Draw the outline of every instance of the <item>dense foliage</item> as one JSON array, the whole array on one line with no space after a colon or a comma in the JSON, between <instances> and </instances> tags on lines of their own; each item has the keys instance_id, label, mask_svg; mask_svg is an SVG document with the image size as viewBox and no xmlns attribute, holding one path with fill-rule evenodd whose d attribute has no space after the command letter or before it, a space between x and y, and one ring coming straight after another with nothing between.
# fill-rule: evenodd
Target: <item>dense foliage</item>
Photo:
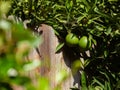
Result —
<instances>
[{"instance_id":1,"label":"dense foliage","mask_svg":"<svg viewBox=\"0 0 120 90\"><path fill-rule=\"evenodd\" d=\"M95 89L95 90L99 89L100 90L118 90L120 87L120 69L119 71L120 65L119 59L120 57L120 0L65 0L67 1L61 0L20 0L22 1L16 0L12 0L12 8L8 14L8 15L13 14L17 16L22 18L23 20L27 19L31 19L30 27L33 27L39 24L44 23L50 25L54 28L55 32L55 33L61 41L56 50L58 51L65 46L67 46L65 38L69 33L72 33L80 39L83 35L84 36L88 37L88 41L90 41L92 45L92 46L87 49L89 51L90 55L86 55L85 49L81 51L79 45L74 47L69 47L69 44L68 46L72 51L73 49L73 54L78 55L80 59L81 57L84 59L84 63L79 60L81 64L82 71L81 75L82 80L81 83L83 90L87 88L91 89L91 90ZM87 77L85 77L85 74L87 74Z\"/></svg>"},{"instance_id":2,"label":"dense foliage","mask_svg":"<svg viewBox=\"0 0 120 90\"><path fill-rule=\"evenodd\" d=\"M7 1L3 0L1 1L0 2L0 90L58 90L62 89L58 86L66 79L67 73L61 70L57 75L55 78L57 83L57 86L53 88L50 86L50 82L48 78L40 75L39 69L42 63L41 64L40 58L31 58L29 57L31 52L34 49L42 42L42 38L41 37L37 35L38 36L33 35L33 31L32 33L30 29L25 29L22 19L20 22L18 16L15 21L14 18L7 18L7 15L12 15L8 13L12 6L10 1ZM13 17L16 14L12 14ZM16 8L12 9L13 10Z\"/></svg>"},{"instance_id":3,"label":"dense foliage","mask_svg":"<svg viewBox=\"0 0 120 90\"><path fill-rule=\"evenodd\" d=\"M30 77L29 73L36 73L32 71L35 70L39 67L40 67L40 60L32 60L27 58L30 51L30 50L34 48L38 45L42 38L33 36L32 32L28 29L24 29L24 27L22 23L15 23L12 21L8 20L5 16L10 8L10 2L4 2L0 1L0 90L25 90L45 90L45 88L50 88L48 82L48 81L45 77L45 79L42 77L38 77L34 75L34 77ZM37 82L37 83L41 83L39 85L35 85L33 82L33 78L37 78ZM39 87L42 85L44 85L43 87ZM46 82L45 86L44 83L44 82Z\"/></svg>"}]
</instances>

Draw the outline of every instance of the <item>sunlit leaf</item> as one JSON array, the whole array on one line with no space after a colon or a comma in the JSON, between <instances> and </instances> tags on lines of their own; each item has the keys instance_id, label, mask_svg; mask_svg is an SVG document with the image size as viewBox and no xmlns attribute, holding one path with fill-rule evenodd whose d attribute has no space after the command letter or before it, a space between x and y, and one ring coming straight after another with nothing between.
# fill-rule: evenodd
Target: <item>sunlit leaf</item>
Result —
<instances>
[{"instance_id":1,"label":"sunlit leaf","mask_svg":"<svg viewBox=\"0 0 120 90\"><path fill-rule=\"evenodd\" d=\"M62 49L64 45L64 43L59 43L57 47L56 46L56 51L54 52L58 52L61 48Z\"/></svg>"},{"instance_id":2,"label":"sunlit leaf","mask_svg":"<svg viewBox=\"0 0 120 90\"><path fill-rule=\"evenodd\" d=\"M88 1L85 0L81 0L84 4L86 7L86 8L87 13L90 9L90 7Z\"/></svg>"},{"instance_id":3,"label":"sunlit leaf","mask_svg":"<svg viewBox=\"0 0 120 90\"><path fill-rule=\"evenodd\" d=\"M7 73L8 73L8 76L12 77L16 77L18 74L17 70L13 69L15 68L10 68Z\"/></svg>"},{"instance_id":4,"label":"sunlit leaf","mask_svg":"<svg viewBox=\"0 0 120 90\"><path fill-rule=\"evenodd\" d=\"M57 84L61 84L65 79L66 81L67 76L69 75L68 72L67 72L64 70L59 70L61 71L57 73L55 79Z\"/></svg>"},{"instance_id":5,"label":"sunlit leaf","mask_svg":"<svg viewBox=\"0 0 120 90\"><path fill-rule=\"evenodd\" d=\"M68 22L65 20L59 19L61 18L56 18L60 23L64 23L64 24Z\"/></svg>"},{"instance_id":6,"label":"sunlit leaf","mask_svg":"<svg viewBox=\"0 0 120 90\"><path fill-rule=\"evenodd\" d=\"M23 69L26 71L30 71L36 69L38 66L39 68L41 64L40 60L33 60L33 61L29 63L24 65Z\"/></svg>"},{"instance_id":7,"label":"sunlit leaf","mask_svg":"<svg viewBox=\"0 0 120 90\"><path fill-rule=\"evenodd\" d=\"M12 26L11 27L11 23L6 20L0 20L0 29L6 30L10 30Z\"/></svg>"},{"instance_id":8,"label":"sunlit leaf","mask_svg":"<svg viewBox=\"0 0 120 90\"><path fill-rule=\"evenodd\" d=\"M38 78L39 83L38 84L38 90L49 90L50 89L49 80L47 78L43 77L42 76L39 80Z\"/></svg>"},{"instance_id":9,"label":"sunlit leaf","mask_svg":"<svg viewBox=\"0 0 120 90\"><path fill-rule=\"evenodd\" d=\"M4 14L8 13L8 12L11 7L10 2L8 1L3 1L5 0L1 1L0 2L0 14Z\"/></svg>"},{"instance_id":10,"label":"sunlit leaf","mask_svg":"<svg viewBox=\"0 0 120 90\"><path fill-rule=\"evenodd\" d=\"M112 28L109 26L105 33L107 35L111 34Z\"/></svg>"},{"instance_id":11,"label":"sunlit leaf","mask_svg":"<svg viewBox=\"0 0 120 90\"><path fill-rule=\"evenodd\" d=\"M85 60L84 68L85 67L90 63L90 60Z\"/></svg>"},{"instance_id":12,"label":"sunlit leaf","mask_svg":"<svg viewBox=\"0 0 120 90\"><path fill-rule=\"evenodd\" d=\"M78 17L77 23L78 22L79 22L84 18L86 17L86 13L85 15Z\"/></svg>"},{"instance_id":13,"label":"sunlit leaf","mask_svg":"<svg viewBox=\"0 0 120 90\"><path fill-rule=\"evenodd\" d=\"M97 87L96 85L95 90L104 90L102 87L98 86Z\"/></svg>"}]
</instances>

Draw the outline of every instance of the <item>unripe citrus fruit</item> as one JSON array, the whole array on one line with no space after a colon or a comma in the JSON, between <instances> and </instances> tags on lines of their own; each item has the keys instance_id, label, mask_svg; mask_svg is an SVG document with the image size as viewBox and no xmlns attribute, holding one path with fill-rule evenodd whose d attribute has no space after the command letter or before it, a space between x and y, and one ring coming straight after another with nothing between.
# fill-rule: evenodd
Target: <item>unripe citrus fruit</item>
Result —
<instances>
[{"instance_id":1,"label":"unripe citrus fruit","mask_svg":"<svg viewBox=\"0 0 120 90\"><path fill-rule=\"evenodd\" d=\"M82 36L84 37L81 37L78 44L81 50L86 50L90 48L91 46L91 40L88 40L90 39L86 36Z\"/></svg>"},{"instance_id":2,"label":"unripe citrus fruit","mask_svg":"<svg viewBox=\"0 0 120 90\"><path fill-rule=\"evenodd\" d=\"M68 46L72 47L77 45L79 41L78 37L74 34L73 33L69 33L66 37L65 39Z\"/></svg>"}]
</instances>

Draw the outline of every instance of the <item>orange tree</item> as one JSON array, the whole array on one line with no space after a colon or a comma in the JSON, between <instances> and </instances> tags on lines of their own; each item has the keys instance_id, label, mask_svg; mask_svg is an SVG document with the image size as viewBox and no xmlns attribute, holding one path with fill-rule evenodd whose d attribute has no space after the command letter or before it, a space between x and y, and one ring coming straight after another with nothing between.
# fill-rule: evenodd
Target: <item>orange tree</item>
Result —
<instances>
[{"instance_id":1,"label":"orange tree","mask_svg":"<svg viewBox=\"0 0 120 90\"><path fill-rule=\"evenodd\" d=\"M120 1L118 0L65 0L67 1L61 0L26 0L22 1L16 0L12 0L12 7L13 7L9 13L9 14L13 14L17 16L22 18L23 20L27 19L31 19L31 24L30 22L29 26L33 27L38 24L45 23L52 26L54 29L55 33L61 41L59 45L57 46L56 51L57 52L62 48L65 46L70 47L72 51L73 49L74 54L79 56L79 58L83 58L84 59L84 63L80 60L82 72L81 75L81 85L83 90L91 89L92 90L118 90L120 87L120 69L119 71L120 64L119 60L120 56L120 11L119 13L120 7ZM76 46L72 45L72 47L66 42L75 42ZM86 55L86 51L89 51L89 56ZM68 39L67 36L68 34L72 34L71 35Z\"/></svg>"},{"instance_id":2,"label":"orange tree","mask_svg":"<svg viewBox=\"0 0 120 90\"><path fill-rule=\"evenodd\" d=\"M11 3L12 2L3 0L1 1L0 2L0 90L16 90L20 89L23 90L60 90L61 88L59 87L61 83L61 82L65 80L68 74L65 71L61 70L58 74L57 72L56 80L57 84L56 87L52 88L49 83L50 83L48 78L43 76L40 76L38 70L38 69L41 65L41 62L39 58L29 58L29 53L41 43L41 37L37 36L37 37L32 34L34 33L29 30L31 29L25 29L23 24L17 17L17 20L15 20L20 22L16 22L12 20L8 19L6 14L11 15L7 13L11 8ZM14 9L16 9L15 7ZM14 15L16 15L15 13ZM31 74L32 72L32 76Z\"/></svg>"}]
</instances>

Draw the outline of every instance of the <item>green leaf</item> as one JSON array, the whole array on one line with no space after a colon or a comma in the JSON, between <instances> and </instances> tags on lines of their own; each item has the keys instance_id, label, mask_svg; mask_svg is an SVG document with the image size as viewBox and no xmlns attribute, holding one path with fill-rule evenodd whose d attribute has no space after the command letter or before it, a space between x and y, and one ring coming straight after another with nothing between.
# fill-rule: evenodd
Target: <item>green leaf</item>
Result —
<instances>
[{"instance_id":1,"label":"green leaf","mask_svg":"<svg viewBox=\"0 0 120 90\"><path fill-rule=\"evenodd\" d=\"M105 90L100 86L95 86L95 90Z\"/></svg>"},{"instance_id":2,"label":"green leaf","mask_svg":"<svg viewBox=\"0 0 120 90\"><path fill-rule=\"evenodd\" d=\"M89 20L88 23L89 24L93 23L95 19L96 20L97 20L101 17L99 16L97 17L95 17Z\"/></svg>"},{"instance_id":3,"label":"green leaf","mask_svg":"<svg viewBox=\"0 0 120 90\"><path fill-rule=\"evenodd\" d=\"M111 19L111 17L109 15L102 12L96 7L95 6L94 10L96 13L103 17L105 17L109 19Z\"/></svg>"},{"instance_id":4,"label":"green leaf","mask_svg":"<svg viewBox=\"0 0 120 90\"><path fill-rule=\"evenodd\" d=\"M27 40L32 43L34 43L32 42L36 39L35 36L32 35L32 32L27 29L28 30L24 29L24 27L22 23L17 23L19 24L14 24L13 27L12 32L12 36L14 39L14 40L18 41Z\"/></svg>"},{"instance_id":5,"label":"green leaf","mask_svg":"<svg viewBox=\"0 0 120 90\"><path fill-rule=\"evenodd\" d=\"M96 90L94 89L96 88L91 85L89 85L88 88L88 90Z\"/></svg>"},{"instance_id":6,"label":"green leaf","mask_svg":"<svg viewBox=\"0 0 120 90\"><path fill-rule=\"evenodd\" d=\"M21 85L29 84L30 81L31 83L31 79L29 77L25 76L20 76L20 75L10 80L12 81L11 84L12 82L16 84Z\"/></svg>"},{"instance_id":7,"label":"green leaf","mask_svg":"<svg viewBox=\"0 0 120 90\"><path fill-rule=\"evenodd\" d=\"M70 3L70 8L74 7L73 6L73 1L71 0Z\"/></svg>"},{"instance_id":8,"label":"green leaf","mask_svg":"<svg viewBox=\"0 0 120 90\"><path fill-rule=\"evenodd\" d=\"M95 8L98 1L99 0L93 0L93 2L91 1L92 2L92 6L91 10L93 10Z\"/></svg>"},{"instance_id":9,"label":"green leaf","mask_svg":"<svg viewBox=\"0 0 120 90\"><path fill-rule=\"evenodd\" d=\"M93 82L94 84L98 84L101 88L104 88L104 84L103 84L94 77L93 78Z\"/></svg>"},{"instance_id":10,"label":"green leaf","mask_svg":"<svg viewBox=\"0 0 120 90\"><path fill-rule=\"evenodd\" d=\"M105 29L103 27L99 26L95 26L98 31L103 31Z\"/></svg>"},{"instance_id":11,"label":"green leaf","mask_svg":"<svg viewBox=\"0 0 120 90\"><path fill-rule=\"evenodd\" d=\"M118 80L117 83L117 87L115 87L120 89L120 80Z\"/></svg>"},{"instance_id":12,"label":"green leaf","mask_svg":"<svg viewBox=\"0 0 120 90\"><path fill-rule=\"evenodd\" d=\"M88 67L86 66L89 65L90 61L88 58L86 61L85 59L84 67Z\"/></svg>"},{"instance_id":13,"label":"green leaf","mask_svg":"<svg viewBox=\"0 0 120 90\"><path fill-rule=\"evenodd\" d=\"M104 72L100 71L100 73L104 75L107 79L110 83L110 77L108 75L109 73L105 71Z\"/></svg>"},{"instance_id":14,"label":"green leaf","mask_svg":"<svg viewBox=\"0 0 120 90\"><path fill-rule=\"evenodd\" d=\"M24 65L23 68L23 70L27 71L31 71L36 69L36 68L40 67L41 63L40 60L33 60L33 61L29 63Z\"/></svg>"},{"instance_id":15,"label":"green leaf","mask_svg":"<svg viewBox=\"0 0 120 90\"><path fill-rule=\"evenodd\" d=\"M105 81L105 86L104 90L112 90L110 86L110 82Z\"/></svg>"},{"instance_id":16,"label":"green leaf","mask_svg":"<svg viewBox=\"0 0 120 90\"><path fill-rule=\"evenodd\" d=\"M106 58L108 55L108 51L106 49L104 52L104 57Z\"/></svg>"},{"instance_id":17,"label":"green leaf","mask_svg":"<svg viewBox=\"0 0 120 90\"><path fill-rule=\"evenodd\" d=\"M114 1L112 2L117 1L119 0L117 0L108 0L109 2Z\"/></svg>"},{"instance_id":18,"label":"green leaf","mask_svg":"<svg viewBox=\"0 0 120 90\"><path fill-rule=\"evenodd\" d=\"M84 18L88 15L87 14L83 14L85 15L78 17L77 22L79 22Z\"/></svg>"},{"instance_id":19,"label":"green leaf","mask_svg":"<svg viewBox=\"0 0 120 90\"><path fill-rule=\"evenodd\" d=\"M66 3L65 4L67 12L70 13L73 5L73 1L72 0L70 1L71 0L66 0Z\"/></svg>"},{"instance_id":20,"label":"green leaf","mask_svg":"<svg viewBox=\"0 0 120 90\"><path fill-rule=\"evenodd\" d=\"M86 7L86 8L87 13L90 9L90 7L88 1L84 0L81 0L81 2L83 2Z\"/></svg>"},{"instance_id":21,"label":"green leaf","mask_svg":"<svg viewBox=\"0 0 120 90\"><path fill-rule=\"evenodd\" d=\"M11 5L10 1L7 1L4 0L0 1L0 14L5 14L8 13L9 9L10 9ZM0 16L1 16L2 15L0 15Z\"/></svg>"},{"instance_id":22,"label":"green leaf","mask_svg":"<svg viewBox=\"0 0 120 90\"><path fill-rule=\"evenodd\" d=\"M36 90L50 90L48 89L52 90L50 89L49 80L47 78L43 77L42 77L38 79L39 83L38 81L38 89Z\"/></svg>"},{"instance_id":23,"label":"green leaf","mask_svg":"<svg viewBox=\"0 0 120 90\"><path fill-rule=\"evenodd\" d=\"M92 42L95 44L93 45L97 45L97 41L96 40L92 38Z\"/></svg>"},{"instance_id":24,"label":"green leaf","mask_svg":"<svg viewBox=\"0 0 120 90\"><path fill-rule=\"evenodd\" d=\"M106 36L107 35L111 34L112 29L110 25L107 30L105 32Z\"/></svg>"},{"instance_id":25,"label":"green leaf","mask_svg":"<svg viewBox=\"0 0 120 90\"><path fill-rule=\"evenodd\" d=\"M66 80L69 74L69 73L64 70L60 70L56 75L55 78L56 84L59 84Z\"/></svg>"},{"instance_id":26,"label":"green leaf","mask_svg":"<svg viewBox=\"0 0 120 90\"><path fill-rule=\"evenodd\" d=\"M0 20L0 29L6 30L10 30L11 28L11 23L6 20Z\"/></svg>"},{"instance_id":27,"label":"green leaf","mask_svg":"<svg viewBox=\"0 0 120 90\"><path fill-rule=\"evenodd\" d=\"M67 24L66 23L68 22L65 20L63 20L59 18L55 18L61 23Z\"/></svg>"},{"instance_id":28,"label":"green leaf","mask_svg":"<svg viewBox=\"0 0 120 90\"><path fill-rule=\"evenodd\" d=\"M86 75L85 71L82 71L81 74L81 90L87 90L87 84Z\"/></svg>"},{"instance_id":29,"label":"green leaf","mask_svg":"<svg viewBox=\"0 0 120 90\"><path fill-rule=\"evenodd\" d=\"M58 31L54 29L54 31L55 35L60 36L59 32ZM52 26L54 27L58 26L56 25L57 26Z\"/></svg>"},{"instance_id":30,"label":"green leaf","mask_svg":"<svg viewBox=\"0 0 120 90\"><path fill-rule=\"evenodd\" d=\"M56 52L55 50L56 54L64 45L64 43L59 43L57 47L56 48Z\"/></svg>"}]
</instances>

